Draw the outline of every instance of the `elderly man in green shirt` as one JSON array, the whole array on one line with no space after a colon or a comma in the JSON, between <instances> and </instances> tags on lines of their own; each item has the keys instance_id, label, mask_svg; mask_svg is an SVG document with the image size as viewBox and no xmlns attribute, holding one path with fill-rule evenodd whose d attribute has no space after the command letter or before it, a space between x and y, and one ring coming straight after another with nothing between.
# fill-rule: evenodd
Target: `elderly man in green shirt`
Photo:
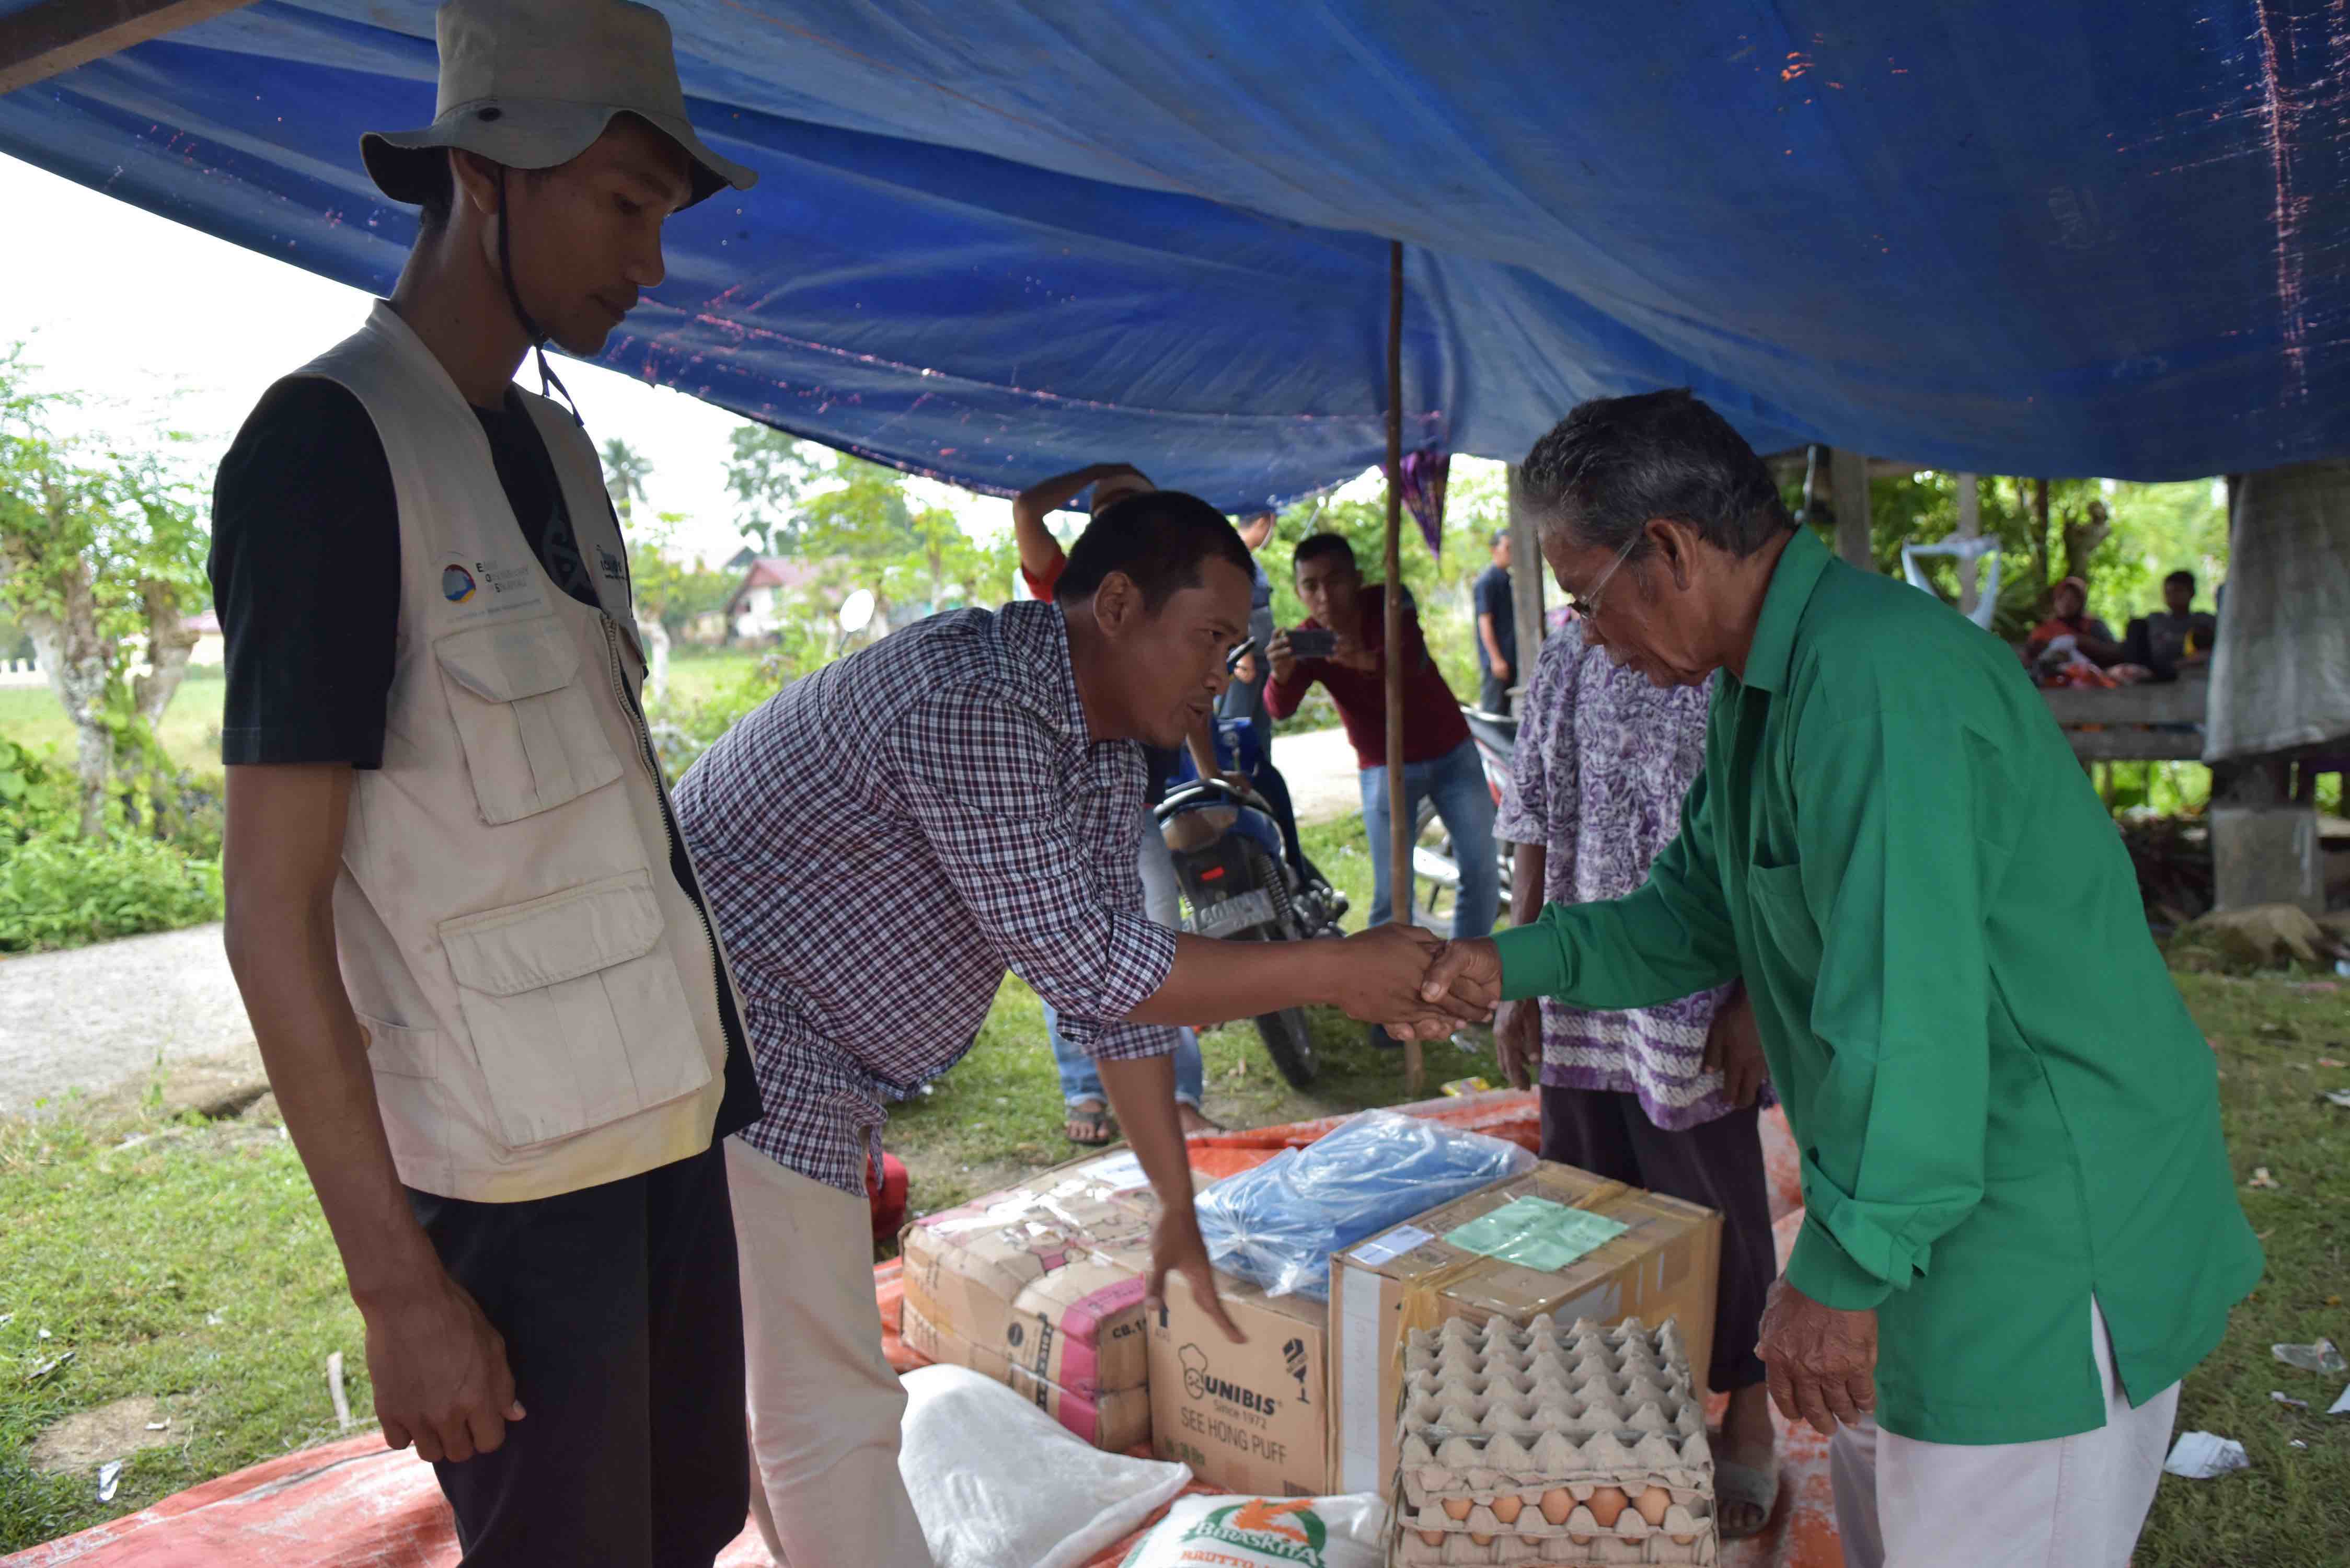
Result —
<instances>
[{"instance_id":1,"label":"elderly man in green shirt","mask_svg":"<svg viewBox=\"0 0 2350 1568\"><path fill-rule=\"evenodd\" d=\"M1431 969L1427 987L1616 1009L1651 1005L1743 976L1801 1158L1807 1218L1768 1307L1760 1347L1780 1409L1830 1434L1839 1514L1851 1567L2125 1566L2158 1480L2182 1376L2220 1342L2229 1309L2257 1283L2262 1258L2237 1202L2219 1117L2214 1063L2148 936L2131 867L2108 816L2011 651L1927 594L1841 563L1789 517L1766 468L1721 416L1683 390L1586 402L1534 446L1515 500L1538 520L1544 555L1593 643L1659 684L1694 684L1719 669L1705 766L1685 802L1681 829L1638 892L1614 902L1547 907L1536 922L1486 941L1452 943Z\"/></svg>"}]
</instances>

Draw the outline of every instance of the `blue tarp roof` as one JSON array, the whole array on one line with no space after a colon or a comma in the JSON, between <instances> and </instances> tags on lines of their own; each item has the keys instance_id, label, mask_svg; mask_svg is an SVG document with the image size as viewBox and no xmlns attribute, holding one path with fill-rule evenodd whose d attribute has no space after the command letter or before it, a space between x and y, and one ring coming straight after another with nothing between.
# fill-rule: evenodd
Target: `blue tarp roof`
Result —
<instances>
[{"instance_id":1,"label":"blue tarp roof","mask_svg":"<svg viewBox=\"0 0 2350 1568\"><path fill-rule=\"evenodd\" d=\"M606 362L834 445L997 492L1085 462L1119 456L1233 509L1354 474L1381 455L1387 240L1407 243L1406 442L1510 458L1583 397L1691 384L1766 451L1815 440L1950 469L2178 478L2350 452L2350 202L2345 202L2350 20L2328 0L2066 5L2043 0L1667 0L1591 6L1537 0L675 0L668 4L695 118L712 144L764 176L672 222L670 277L608 346ZM267 0L0 98L0 149L176 220L371 291L388 290L414 227L360 172L359 131L425 123L433 109L432 6L420 0Z\"/></svg>"}]
</instances>

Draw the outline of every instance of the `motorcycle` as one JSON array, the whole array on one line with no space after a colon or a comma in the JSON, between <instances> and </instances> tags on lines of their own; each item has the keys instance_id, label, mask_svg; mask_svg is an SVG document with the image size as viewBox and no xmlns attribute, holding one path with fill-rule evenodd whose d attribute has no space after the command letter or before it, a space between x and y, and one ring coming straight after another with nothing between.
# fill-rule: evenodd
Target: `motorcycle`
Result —
<instances>
[{"instance_id":1,"label":"motorcycle","mask_svg":"<svg viewBox=\"0 0 2350 1568\"><path fill-rule=\"evenodd\" d=\"M1188 912L1184 928L1201 936L1246 940L1302 940L1343 934L1338 922L1348 908L1347 898L1321 880L1302 878L1289 865L1288 846L1268 803L1251 787L1192 777L1176 784L1154 810L1170 848ZM1299 1089L1311 1085L1318 1070L1305 1010L1290 1007L1253 1020L1273 1064L1287 1082ZM1246 720L1222 720L1217 725L1218 761L1243 778L1254 771L1254 736Z\"/></svg>"},{"instance_id":2,"label":"motorcycle","mask_svg":"<svg viewBox=\"0 0 2350 1568\"><path fill-rule=\"evenodd\" d=\"M1425 891L1414 893L1420 915L1430 924L1435 924L1440 898L1448 893L1457 900L1461 874L1450 831L1445 827L1431 799L1421 798L1414 814L1411 863L1415 885L1424 885ZM1461 704L1461 711L1476 745L1485 781L1498 809L1509 783L1518 726L1518 720ZM1513 891L1513 846L1497 836L1494 843L1503 909L1508 909Z\"/></svg>"}]
</instances>

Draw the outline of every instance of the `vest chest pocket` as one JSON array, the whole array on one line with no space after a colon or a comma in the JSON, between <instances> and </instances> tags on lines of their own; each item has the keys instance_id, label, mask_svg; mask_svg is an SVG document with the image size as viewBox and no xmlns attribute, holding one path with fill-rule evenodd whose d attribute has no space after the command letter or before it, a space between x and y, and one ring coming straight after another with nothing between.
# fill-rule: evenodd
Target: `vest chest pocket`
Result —
<instances>
[{"instance_id":1,"label":"vest chest pocket","mask_svg":"<svg viewBox=\"0 0 2350 1568\"><path fill-rule=\"evenodd\" d=\"M695 1091L712 1076L675 964L660 940L665 924L647 872L639 870L527 902L444 921L438 929L458 985L460 1002L504 1142L517 1148L588 1130Z\"/></svg>"},{"instance_id":2,"label":"vest chest pocket","mask_svg":"<svg viewBox=\"0 0 2350 1568\"><path fill-rule=\"evenodd\" d=\"M577 641L553 615L470 628L440 638L433 648L484 823L500 825L555 807L619 778L622 769L579 676L580 651Z\"/></svg>"}]
</instances>

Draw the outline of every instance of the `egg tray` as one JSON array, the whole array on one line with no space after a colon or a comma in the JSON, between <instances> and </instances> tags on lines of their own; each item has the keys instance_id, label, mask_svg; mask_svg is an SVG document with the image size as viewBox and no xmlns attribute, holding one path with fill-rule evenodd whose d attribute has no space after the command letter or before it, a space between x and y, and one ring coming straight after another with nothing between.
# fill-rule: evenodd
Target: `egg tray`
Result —
<instances>
[{"instance_id":1,"label":"egg tray","mask_svg":"<svg viewBox=\"0 0 2350 1568\"><path fill-rule=\"evenodd\" d=\"M1707 1568L1719 1562L1719 1546L1711 1530L1691 1536L1686 1543L1678 1542L1660 1529L1638 1540L1602 1531L1583 1541L1571 1537L1534 1537L1511 1532L1494 1535L1482 1544L1468 1533L1443 1534L1434 1545L1412 1530L1400 1531L1390 1550L1388 1563L1412 1568L1429 1565L1453 1568L1617 1568L1620 1565L1693 1565Z\"/></svg>"},{"instance_id":2,"label":"egg tray","mask_svg":"<svg viewBox=\"0 0 2350 1568\"><path fill-rule=\"evenodd\" d=\"M1678 1326L1670 1321L1653 1332L1635 1318L1607 1328L1586 1319L1564 1325L1544 1314L1528 1323L1449 1321L1435 1331L1415 1331L1406 1344L1399 1424L1398 1563L1442 1564L1711 1563L1717 1554L1711 1456Z\"/></svg>"}]
</instances>

